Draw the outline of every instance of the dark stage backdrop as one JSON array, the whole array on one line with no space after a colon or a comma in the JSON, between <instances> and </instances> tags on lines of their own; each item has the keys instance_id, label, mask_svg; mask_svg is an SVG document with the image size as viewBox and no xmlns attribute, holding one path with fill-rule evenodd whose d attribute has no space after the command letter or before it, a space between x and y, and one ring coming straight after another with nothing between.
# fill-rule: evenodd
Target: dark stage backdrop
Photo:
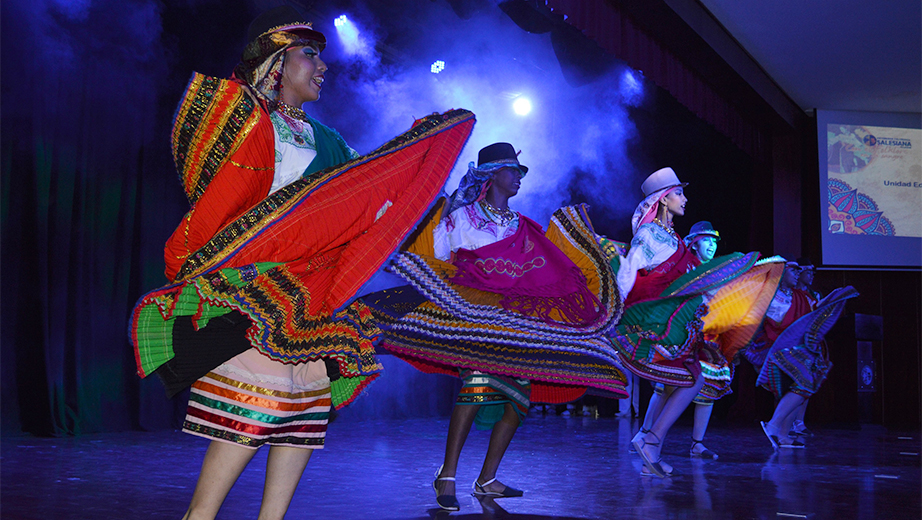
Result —
<instances>
[{"instance_id":1,"label":"dark stage backdrop","mask_svg":"<svg viewBox=\"0 0 922 520\"><path fill-rule=\"evenodd\" d=\"M2 270L0 330L0 407L3 434L57 435L132 429L176 428L185 408L183 395L168 401L158 380L137 378L133 353L127 339L127 321L131 307L143 293L164 284L162 246L188 207L171 160L169 146L170 124L175 106L192 70L226 76L236 63L246 22L272 2L104 0L87 5L8 0L0 4L2 83L0 247ZM649 80L646 101L630 108L629 118L638 131L626 146L634 168L648 172L669 164L689 183L689 214L677 225L683 235L695 220L711 220L724 236L719 251L759 249L772 254L771 193L771 159L764 157L772 139L763 136L757 143L717 130ZM457 383L450 378L422 375L385 356L386 373L355 406L342 413L355 417L407 417L446 414ZM614 238L629 239L629 207L621 208L624 218L612 219L608 213L593 214L598 229ZM575 180L561 197L576 203L599 195L582 192ZM484 9L498 9L493 2L484 2ZM572 171L573 179L588 172Z\"/></svg>"}]
</instances>

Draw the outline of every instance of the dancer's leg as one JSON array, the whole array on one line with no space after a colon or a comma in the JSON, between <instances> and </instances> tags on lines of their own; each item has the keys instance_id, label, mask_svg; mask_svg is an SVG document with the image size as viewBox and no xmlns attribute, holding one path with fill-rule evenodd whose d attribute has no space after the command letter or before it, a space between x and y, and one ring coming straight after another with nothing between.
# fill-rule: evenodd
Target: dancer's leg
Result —
<instances>
[{"instance_id":1,"label":"dancer's leg","mask_svg":"<svg viewBox=\"0 0 922 520\"><path fill-rule=\"evenodd\" d=\"M472 426L480 405L460 405L456 404L451 416L444 460L440 477L451 477L455 476L461 451ZM438 495L455 495L455 481L437 481Z\"/></svg>"},{"instance_id":2,"label":"dancer's leg","mask_svg":"<svg viewBox=\"0 0 922 520\"><path fill-rule=\"evenodd\" d=\"M631 406L634 396L634 392L632 386L632 374L626 374L627 382L625 389L628 393L628 397L625 399L618 399L618 409L617 416L631 418Z\"/></svg>"},{"instance_id":3,"label":"dancer's leg","mask_svg":"<svg viewBox=\"0 0 922 520\"><path fill-rule=\"evenodd\" d=\"M624 417L632 418L638 416L640 407L639 405L640 393L639 383L640 378L629 371L625 371L625 375L627 382L625 389L628 393L627 399L618 399L618 415Z\"/></svg>"},{"instance_id":4,"label":"dancer's leg","mask_svg":"<svg viewBox=\"0 0 922 520\"><path fill-rule=\"evenodd\" d=\"M769 430L781 438L786 438L793 422L797 410L805 401L804 397L793 392L788 392L781 397L771 419L768 423Z\"/></svg>"},{"instance_id":5,"label":"dancer's leg","mask_svg":"<svg viewBox=\"0 0 922 520\"><path fill-rule=\"evenodd\" d=\"M649 431L661 412L665 404L666 397L654 391L649 401L647 410L645 414L642 429Z\"/></svg>"},{"instance_id":6,"label":"dancer's leg","mask_svg":"<svg viewBox=\"0 0 922 520\"><path fill-rule=\"evenodd\" d=\"M207 449L197 484L191 502L183 520L211 520L215 518L224 500L237 479L255 454L256 450L221 441L212 441Z\"/></svg>"},{"instance_id":7,"label":"dancer's leg","mask_svg":"<svg viewBox=\"0 0 922 520\"><path fill-rule=\"evenodd\" d=\"M310 449L284 446L271 446L268 456L266 471L266 479L262 502L258 520L281 520L285 515L304 470L314 450Z\"/></svg>"},{"instance_id":8,"label":"dancer's leg","mask_svg":"<svg viewBox=\"0 0 922 520\"><path fill-rule=\"evenodd\" d=\"M632 418L639 416L640 406L640 382L641 378L628 371L626 372L629 374L630 394L631 407L633 412Z\"/></svg>"},{"instance_id":9,"label":"dancer's leg","mask_svg":"<svg viewBox=\"0 0 922 520\"><path fill-rule=\"evenodd\" d=\"M805 413L809 400L805 399L804 403L799 407L796 413L795 417L795 421L804 422Z\"/></svg>"},{"instance_id":10,"label":"dancer's leg","mask_svg":"<svg viewBox=\"0 0 922 520\"><path fill-rule=\"evenodd\" d=\"M713 409L713 405L701 404L695 404L693 431L693 437L702 441L706 433L709 422Z\"/></svg>"},{"instance_id":11,"label":"dancer's leg","mask_svg":"<svg viewBox=\"0 0 922 520\"><path fill-rule=\"evenodd\" d=\"M520 423L520 418L510 403L506 403L502 419L494 425L481 473L477 480L482 483L495 478L498 467L511 440ZM483 488L488 491L502 492L506 486L498 481L495 481Z\"/></svg>"},{"instance_id":12,"label":"dancer's leg","mask_svg":"<svg viewBox=\"0 0 922 520\"><path fill-rule=\"evenodd\" d=\"M694 420L692 436L693 441L703 441L713 409L713 405L696 403L694 413ZM692 452L699 455L705 452L711 452L701 442L695 442L691 448ZM708 458L716 458L716 454L708 453Z\"/></svg>"},{"instance_id":13,"label":"dancer's leg","mask_svg":"<svg viewBox=\"0 0 922 520\"><path fill-rule=\"evenodd\" d=\"M654 392L648 405L647 413L645 415L642 427L645 430L650 430L662 411L665 404L677 387L671 386L663 386L662 394L655 391Z\"/></svg>"},{"instance_id":14,"label":"dancer's leg","mask_svg":"<svg viewBox=\"0 0 922 520\"><path fill-rule=\"evenodd\" d=\"M677 388L666 399L662 411L652 426L650 433L646 434L643 439L647 442L659 443L659 445L646 445L643 449L649 459L655 461L659 459L663 441L671 427L699 392L704 383L703 375L699 375L693 386L689 387Z\"/></svg>"},{"instance_id":15,"label":"dancer's leg","mask_svg":"<svg viewBox=\"0 0 922 520\"><path fill-rule=\"evenodd\" d=\"M669 386L664 386L661 394L655 390L652 395L640 429L634 436L631 441L632 447L635 442L640 440L645 434L651 430L652 426L662 411L666 401L675 389L675 387Z\"/></svg>"},{"instance_id":16,"label":"dancer's leg","mask_svg":"<svg viewBox=\"0 0 922 520\"><path fill-rule=\"evenodd\" d=\"M802 405L797 408L794 418L793 423L793 431L799 434L810 434L804 423L805 412L809 403L809 399L806 399Z\"/></svg>"}]
</instances>

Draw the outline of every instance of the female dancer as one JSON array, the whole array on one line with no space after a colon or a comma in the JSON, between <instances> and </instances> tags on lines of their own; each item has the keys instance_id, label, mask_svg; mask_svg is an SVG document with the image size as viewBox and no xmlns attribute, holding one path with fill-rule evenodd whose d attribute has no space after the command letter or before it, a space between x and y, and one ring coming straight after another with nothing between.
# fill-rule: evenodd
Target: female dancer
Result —
<instances>
[{"instance_id":1,"label":"female dancer","mask_svg":"<svg viewBox=\"0 0 922 520\"><path fill-rule=\"evenodd\" d=\"M706 447L703 442L715 400L729 391L728 382L716 387L705 384L700 392L693 400L695 407L690 456L708 459L717 459L718 455ZM700 221L693 225L684 240L685 244L695 255L701 264L706 264L714 258L720 236L709 221ZM640 435L650 431L666 400L677 387L656 383L644 419ZM732 367L723 359L721 363L714 364L703 361L703 368L709 368L720 373L726 366L732 372ZM723 356L715 349L710 349L712 355Z\"/></svg>"},{"instance_id":2,"label":"female dancer","mask_svg":"<svg viewBox=\"0 0 922 520\"><path fill-rule=\"evenodd\" d=\"M644 336L660 351L667 352L684 336L669 334L668 327L657 336L656 312L664 311L662 321L672 327L680 326L683 322L674 319L680 312L678 296L703 295L705 313L700 322L701 336L692 336L697 343L693 348L704 379L704 384L696 398L695 420L690 455L716 459L717 455L705 448L702 443L714 401L729 393L733 372L731 360L735 360L741 348L749 344L759 327L779 284L784 267L783 259L779 257L760 259L758 253L733 253L713 259L718 236L708 222L694 224L686 242L702 265L676 279L657 299L639 303L626 311L621 334L616 334L615 339L632 338L635 344L642 348ZM652 428L662 408L662 397L654 394L643 427L633 440L638 441ZM692 318L681 330L688 330L690 335L699 326ZM663 380L663 395L670 395L676 388ZM662 466L668 474L668 464Z\"/></svg>"},{"instance_id":3,"label":"female dancer","mask_svg":"<svg viewBox=\"0 0 922 520\"><path fill-rule=\"evenodd\" d=\"M774 296L758 333L753 340L742 352L746 359L752 363L756 370L760 371L774 342L784 330L795 321L813 310L813 304L807 294L795 288L798 282L800 269L796 262L786 262L784 273L777 291Z\"/></svg>"},{"instance_id":4,"label":"female dancer","mask_svg":"<svg viewBox=\"0 0 922 520\"><path fill-rule=\"evenodd\" d=\"M801 269L796 288L806 293L811 298L813 306L816 306L823 296L812 287L815 273L815 268L812 262L806 257L800 257L795 261ZM810 400L806 400L797 410L790 433L791 436L799 436L810 437L814 434L804 424L805 412Z\"/></svg>"},{"instance_id":5,"label":"female dancer","mask_svg":"<svg viewBox=\"0 0 922 520\"><path fill-rule=\"evenodd\" d=\"M815 310L808 294L796 288L800 267L794 262L789 262L785 277L771 305L760 335L744 353L750 361L761 366L756 384L772 392L777 402L772 418L767 423L761 422L763 431L775 449L784 448L804 448L803 442L788 435L799 410L820 387L832 366L823 341L824 336L835 323L843 311L846 300L859 295L851 286L837 289L818 302Z\"/></svg>"},{"instance_id":6,"label":"female dancer","mask_svg":"<svg viewBox=\"0 0 922 520\"><path fill-rule=\"evenodd\" d=\"M614 325L620 309L612 278L592 230L576 210L558 210L546 237L540 226L509 208L508 200L517 194L527 168L519 163L515 150L509 143L496 143L482 149L451 199L446 218L438 222L431 236L425 228L418 241L394 263L395 269L427 299L410 312L397 316L381 315L385 348L424 371L460 375L464 383L451 416L443 464L437 471L433 485L440 508L458 511L455 478L460 453L472 425L492 430L486 458L472 489L476 496L507 497L521 496L523 492L497 481L495 472L516 430L527 413L531 400L554 403L572 401L584 395L587 385L610 396L623 397L624 377L602 331ZM374 308L385 307L387 298L399 303L391 294L371 304Z\"/></svg>"},{"instance_id":7,"label":"female dancer","mask_svg":"<svg viewBox=\"0 0 922 520\"><path fill-rule=\"evenodd\" d=\"M474 122L471 113L428 117L403 136L360 159L338 133L307 116L299 107L319 98L327 66L320 57L326 39L289 6L266 12L251 23L248 43L230 81L194 74L178 109L172 138L174 157L192 207L166 245L167 276L174 283L143 296L134 310L130 330L141 377L157 372L171 396L193 384L183 431L211 439L185 519L214 519L233 484L261 445L270 445L260 519L283 518L312 451L323 447L330 409L349 403L379 371L371 340L378 331L366 306L351 299L419 221L444 184ZM404 168L387 161L399 153ZM351 193L345 203L338 194Z\"/></svg>"},{"instance_id":8,"label":"female dancer","mask_svg":"<svg viewBox=\"0 0 922 520\"><path fill-rule=\"evenodd\" d=\"M819 292L813 289L813 284L815 273L815 267L810 259L805 257L801 257L796 260L797 265L800 267L800 272L796 288L804 292L813 300L813 304L815 305L821 300L822 296Z\"/></svg>"},{"instance_id":9,"label":"female dancer","mask_svg":"<svg viewBox=\"0 0 922 520\"><path fill-rule=\"evenodd\" d=\"M798 281L801 270L797 262L788 262L778 291L773 299L759 335L743 353L760 374L764 364L774 342L786 328L799 318L814 310L814 303L807 293L797 288ZM792 424L798 408L806 402L797 393L789 392L783 403L779 400L782 396L775 393L776 407L772 418L769 423L761 422L763 430L775 449L782 448L804 448L803 442L785 435L779 435L789 416ZM789 429L783 431L788 433Z\"/></svg>"},{"instance_id":10,"label":"female dancer","mask_svg":"<svg viewBox=\"0 0 922 520\"><path fill-rule=\"evenodd\" d=\"M662 307L669 306L674 312L641 312L634 318L626 313L615 333L614 343L625 367L641 377L679 387L663 399L663 408L648 431L639 433L631 442L644 462L646 472L659 477L671 475L671 467L663 465L660 454L662 442L672 425L702 388L704 381L695 346L700 335L700 318L706 311L700 294L662 302ZM673 229L673 218L684 214L688 200L684 193L685 183L681 183L672 168L663 168L648 176L641 186L645 198L638 206L632 219L633 238L627 256L620 260L617 272L617 281L627 312L644 302L655 302L673 282L700 263ZM658 326L662 329L668 319L668 328L679 332L678 337L668 342L662 341L651 344L639 331Z\"/></svg>"}]
</instances>

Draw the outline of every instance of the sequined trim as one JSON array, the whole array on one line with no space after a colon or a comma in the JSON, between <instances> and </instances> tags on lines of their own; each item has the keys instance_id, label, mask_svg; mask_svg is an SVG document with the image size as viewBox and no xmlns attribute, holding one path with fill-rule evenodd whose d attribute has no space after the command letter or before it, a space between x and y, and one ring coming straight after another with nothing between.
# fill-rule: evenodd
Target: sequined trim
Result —
<instances>
[{"instance_id":1,"label":"sequined trim","mask_svg":"<svg viewBox=\"0 0 922 520\"><path fill-rule=\"evenodd\" d=\"M172 137L174 159L190 203L194 205L221 167L239 147L259 119L255 100L240 86L233 82L194 73L177 113ZM214 113L220 109L224 110L214 118ZM220 129L220 133L212 133L211 129ZM215 124L205 124L211 120Z\"/></svg>"},{"instance_id":2,"label":"sequined trim","mask_svg":"<svg viewBox=\"0 0 922 520\"><path fill-rule=\"evenodd\" d=\"M241 164L236 162L232 160L227 160L230 164L238 168L254 171L268 171L274 169L271 167L255 167Z\"/></svg>"}]
</instances>

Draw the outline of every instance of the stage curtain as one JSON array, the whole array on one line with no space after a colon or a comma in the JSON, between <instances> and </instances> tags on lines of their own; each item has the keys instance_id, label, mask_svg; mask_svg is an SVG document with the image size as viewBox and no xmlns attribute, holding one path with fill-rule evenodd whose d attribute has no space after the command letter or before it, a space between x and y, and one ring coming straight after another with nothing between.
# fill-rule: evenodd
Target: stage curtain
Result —
<instances>
[{"instance_id":1,"label":"stage curtain","mask_svg":"<svg viewBox=\"0 0 922 520\"><path fill-rule=\"evenodd\" d=\"M45 3L11 2L3 5L2 173L2 205L0 211L0 261L2 265L2 321L0 327L2 350L2 434L60 435L173 426L177 404L166 400L158 380L139 380L127 334L128 312L144 289L164 284L162 245L187 208L169 152L169 123L183 79L171 77L158 42L160 31L128 33L100 30L110 17L134 19L138 27L160 27L156 5L109 3L107 9L87 11L85 20L74 21Z\"/></svg>"}]
</instances>

